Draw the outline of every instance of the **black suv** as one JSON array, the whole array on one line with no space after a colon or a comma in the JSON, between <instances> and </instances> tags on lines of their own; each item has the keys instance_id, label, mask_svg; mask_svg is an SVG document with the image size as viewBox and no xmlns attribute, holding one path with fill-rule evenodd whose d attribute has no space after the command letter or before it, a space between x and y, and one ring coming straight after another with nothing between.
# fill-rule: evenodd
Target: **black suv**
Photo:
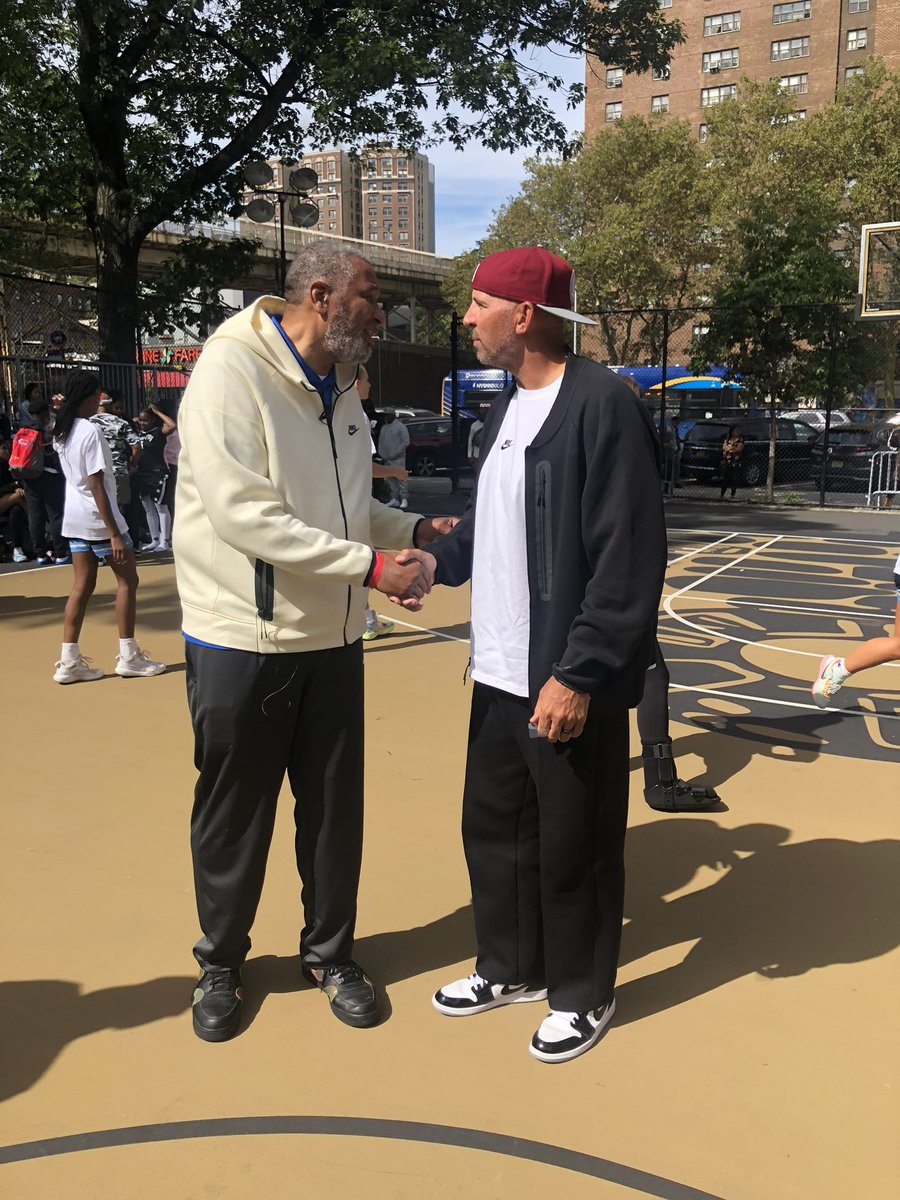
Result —
<instances>
[{"instance_id":1,"label":"black suv","mask_svg":"<svg viewBox=\"0 0 900 1200\"><path fill-rule=\"evenodd\" d=\"M739 426L744 442L740 482L742 486L755 487L765 483L768 467L770 421L767 417L748 417L731 422L726 420L697 422L685 435L682 443L680 473L682 479L694 478L705 483L720 479L721 465L721 445L732 423ZM780 418L776 420L776 481L807 481L811 475L812 445L817 436L816 431L803 422Z\"/></svg>"}]
</instances>

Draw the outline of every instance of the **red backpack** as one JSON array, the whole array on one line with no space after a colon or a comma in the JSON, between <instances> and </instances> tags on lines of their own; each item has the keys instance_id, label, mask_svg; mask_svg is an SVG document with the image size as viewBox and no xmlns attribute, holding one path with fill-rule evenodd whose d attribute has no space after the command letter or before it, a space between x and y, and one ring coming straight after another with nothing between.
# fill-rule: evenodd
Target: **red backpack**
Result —
<instances>
[{"instance_id":1,"label":"red backpack","mask_svg":"<svg viewBox=\"0 0 900 1200\"><path fill-rule=\"evenodd\" d=\"M31 480L40 476L44 469L44 455L41 429L21 428L14 434L9 462L9 470L18 480Z\"/></svg>"}]
</instances>

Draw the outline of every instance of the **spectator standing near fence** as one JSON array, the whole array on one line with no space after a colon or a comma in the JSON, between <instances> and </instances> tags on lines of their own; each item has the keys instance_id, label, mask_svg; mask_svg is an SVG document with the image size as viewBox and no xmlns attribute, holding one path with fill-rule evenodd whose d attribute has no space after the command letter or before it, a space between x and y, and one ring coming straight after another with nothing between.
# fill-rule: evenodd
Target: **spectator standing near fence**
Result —
<instances>
[{"instance_id":1,"label":"spectator standing near fence","mask_svg":"<svg viewBox=\"0 0 900 1200\"><path fill-rule=\"evenodd\" d=\"M137 481L150 535L150 543L140 548L153 552L164 552L171 549L172 515L164 500L168 479L168 467L165 460L165 449L168 436L175 431L175 423L155 405L151 404L139 412L136 421L142 451L137 462Z\"/></svg>"},{"instance_id":2,"label":"spectator standing near fence","mask_svg":"<svg viewBox=\"0 0 900 1200\"><path fill-rule=\"evenodd\" d=\"M380 431L378 441L378 454L385 465L406 468L406 454L410 441L409 433L403 422L398 419L394 408L386 408L384 412L384 422ZM391 498L388 502L388 506L403 509L408 508L408 485L406 479L391 477L388 481L391 491Z\"/></svg>"},{"instance_id":3,"label":"spectator standing near fence","mask_svg":"<svg viewBox=\"0 0 900 1200\"><path fill-rule=\"evenodd\" d=\"M65 565L70 562L69 549L62 532L65 497L65 482L53 439L53 424L49 403L41 398L30 401L28 421L21 426L39 431L42 451L42 463L37 473L21 480L26 498L29 530L38 565Z\"/></svg>"},{"instance_id":4,"label":"spectator standing near fence","mask_svg":"<svg viewBox=\"0 0 900 1200\"><path fill-rule=\"evenodd\" d=\"M122 409L121 402L113 396L104 392L101 397L98 412L90 419L97 427L109 447L115 476L117 506L128 524L130 537L134 543L139 532L132 516L132 479L141 450L140 438L130 423L121 415Z\"/></svg>"},{"instance_id":5,"label":"spectator standing near fence","mask_svg":"<svg viewBox=\"0 0 900 1200\"><path fill-rule=\"evenodd\" d=\"M135 640L135 616L138 581L133 548L124 519L116 502L116 484L110 449L99 428L89 419L98 411L101 393L99 376L79 369L70 375L57 419L54 437L65 482L66 500L63 530L71 546L74 580L65 610L62 652L53 677L60 685L102 679L104 672L91 666L91 660L82 656L79 641L87 606L95 588L98 564L108 561L118 581L115 607L119 638L119 648L114 673L124 677L154 676L165 671L165 664L152 661Z\"/></svg>"},{"instance_id":6,"label":"spectator standing near fence","mask_svg":"<svg viewBox=\"0 0 900 1200\"><path fill-rule=\"evenodd\" d=\"M27 561L28 557L25 547L28 529L26 501L24 489L21 483L13 477L8 464L11 448L10 439L0 438L0 516L3 526L3 540L5 547L9 547L12 561L18 564Z\"/></svg>"},{"instance_id":7,"label":"spectator standing near fence","mask_svg":"<svg viewBox=\"0 0 900 1200\"><path fill-rule=\"evenodd\" d=\"M740 426L735 424L730 427L722 443L720 499L725 496L726 490L730 487L731 499L736 497L736 488L740 480L744 444Z\"/></svg>"}]
</instances>

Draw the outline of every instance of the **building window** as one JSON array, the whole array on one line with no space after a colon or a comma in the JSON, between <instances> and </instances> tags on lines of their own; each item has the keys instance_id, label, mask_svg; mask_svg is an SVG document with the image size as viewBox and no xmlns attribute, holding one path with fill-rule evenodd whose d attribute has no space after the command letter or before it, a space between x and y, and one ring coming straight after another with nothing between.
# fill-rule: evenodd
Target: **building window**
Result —
<instances>
[{"instance_id":1,"label":"building window","mask_svg":"<svg viewBox=\"0 0 900 1200\"><path fill-rule=\"evenodd\" d=\"M401 203L405 203L409 201L409 192L398 193L397 200Z\"/></svg>"},{"instance_id":2,"label":"building window","mask_svg":"<svg viewBox=\"0 0 900 1200\"><path fill-rule=\"evenodd\" d=\"M408 217L409 213L408 207L398 207L398 216L403 217Z\"/></svg>"},{"instance_id":3,"label":"building window","mask_svg":"<svg viewBox=\"0 0 900 1200\"><path fill-rule=\"evenodd\" d=\"M736 85L725 85L717 87L705 88L701 90L701 107L708 107L713 106L736 95Z\"/></svg>"},{"instance_id":4,"label":"building window","mask_svg":"<svg viewBox=\"0 0 900 1200\"><path fill-rule=\"evenodd\" d=\"M708 123L700 123L698 129L698 139L700 143L706 142L708 135Z\"/></svg>"},{"instance_id":5,"label":"building window","mask_svg":"<svg viewBox=\"0 0 900 1200\"><path fill-rule=\"evenodd\" d=\"M384 232L382 240L386 242L392 241L393 237L392 232Z\"/></svg>"},{"instance_id":6,"label":"building window","mask_svg":"<svg viewBox=\"0 0 900 1200\"><path fill-rule=\"evenodd\" d=\"M702 57L702 71L706 73L715 73L721 70L737 68L740 64L738 47L705 53Z\"/></svg>"},{"instance_id":7,"label":"building window","mask_svg":"<svg viewBox=\"0 0 900 1200\"><path fill-rule=\"evenodd\" d=\"M369 240L374 241L378 241L378 233L375 231L370 231L369 236Z\"/></svg>"},{"instance_id":8,"label":"building window","mask_svg":"<svg viewBox=\"0 0 900 1200\"><path fill-rule=\"evenodd\" d=\"M791 122L805 119L807 114L805 110L796 110L796 111L787 115L786 121Z\"/></svg>"},{"instance_id":9,"label":"building window","mask_svg":"<svg viewBox=\"0 0 900 1200\"><path fill-rule=\"evenodd\" d=\"M374 220L370 219L368 223L370 229L373 228L377 228L377 224L378 224L377 220Z\"/></svg>"},{"instance_id":10,"label":"building window","mask_svg":"<svg viewBox=\"0 0 900 1200\"><path fill-rule=\"evenodd\" d=\"M652 72L652 79L655 81L668 81L670 77L670 68L667 66L660 69L654 69Z\"/></svg>"},{"instance_id":11,"label":"building window","mask_svg":"<svg viewBox=\"0 0 900 1200\"><path fill-rule=\"evenodd\" d=\"M847 34L847 51L857 51L867 48L867 28L861 29L849 30Z\"/></svg>"},{"instance_id":12,"label":"building window","mask_svg":"<svg viewBox=\"0 0 900 1200\"><path fill-rule=\"evenodd\" d=\"M709 333L709 324L695 324L692 328L692 337L695 339L701 338Z\"/></svg>"},{"instance_id":13,"label":"building window","mask_svg":"<svg viewBox=\"0 0 900 1200\"><path fill-rule=\"evenodd\" d=\"M741 27L741 11L719 14L704 18L704 36L714 36L719 34L739 31Z\"/></svg>"},{"instance_id":14,"label":"building window","mask_svg":"<svg viewBox=\"0 0 900 1200\"><path fill-rule=\"evenodd\" d=\"M405 157L398 157L397 164L398 174L405 175L408 173L408 159Z\"/></svg>"},{"instance_id":15,"label":"building window","mask_svg":"<svg viewBox=\"0 0 900 1200\"><path fill-rule=\"evenodd\" d=\"M378 186L374 180L370 181L368 187L370 191L376 191Z\"/></svg>"},{"instance_id":16,"label":"building window","mask_svg":"<svg viewBox=\"0 0 900 1200\"><path fill-rule=\"evenodd\" d=\"M370 207L368 210L368 217L378 216L378 210L374 207Z\"/></svg>"},{"instance_id":17,"label":"building window","mask_svg":"<svg viewBox=\"0 0 900 1200\"><path fill-rule=\"evenodd\" d=\"M393 186L391 181L389 180L383 182L383 190L386 192L391 191Z\"/></svg>"},{"instance_id":18,"label":"building window","mask_svg":"<svg viewBox=\"0 0 900 1200\"><path fill-rule=\"evenodd\" d=\"M867 12L869 9L869 0L849 0L849 11L851 14L861 12Z\"/></svg>"},{"instance_id":19,"label":"building window","mask_svg":"<svg viewBox=\"0 0 900 1200\"><path fill-rule=\"evenodd\" d=\"M787 75L781 77L780 82L782 89L786 92L793 94L806 94L808 90L808 74L797 74L795 75Z\"/></svg>"},{"instance_id":20,"label":"building window","mask_svg":"<svg viewBox=\"0 0 900 1200\"><path fill-rule=\"evenodd\" d=\"M336 227L336 222L332 221L328 224L329 231L335 231Z\"/></svg>"},{"instance_id":21,"label":"building window","mask_svg":"<svg viewBox=\"0 0 900 1200\"><path fill-rule=\"evenodd\" d=\"M605 121L608 123L621 119L622 115L622 102L614 102L605 104Z\"/></svg>"},{"instance_id":22,"label":"building window","mask_svg":"<svg viewBox=\"0 0 900 1200\"><path fill-rule=\"evenodd\" d=\"M618 88L623 86L623 69L616 67L610 67L606 69L606 88Z\"/></svg>"},{"instance_id":23,"label":"building window","mask_svg":"<svg viewBox=\"0 0 900 1200\"><path fill-rule=\"evenodd\" d=\"M776 61L809 56L809 37L800 37L771 42L771 60Z\"/></svg>"},{"instance_id":24,"label":"building window","mask_svg":"<svg viewBox=\"0 0 900 1200\"><path fill-rule=\"evenodd\" d=\"M773 5L773 24L785 23L811 18L811 0L795 0L795 2L777 4Z\"/></svg>"},{"instance_id":25,"label":"building window","mask_svg":"<svg viewBox=\"0 0 900 1200\"><path fill-rule=\"evenodd\" d=\"M399 232L399 240L404 242L409 240L409 234L406 232Z\"/></svg>"},{"instance_id":26,"label":"building window","mask_svg":"<svg viewBox=\"0 0 900 1200\"><path fill-rule=\"evenodd\" d=\"M672 0L657 0L659 9L672 8Z\"/></svg>"},{"instance_id":27,"label":"building window","mask_svg":"<svg viewBox=\"0 0 900 1200\"><path fill-rule=\"evenodd\" d=\"M382 157L381 162L381 170L383 175L391 176L392 172L392 159L389 157Z\"/></svg>"},{"instance_id":28,"label":"building window","mask_svg":"<svg viewBox=\"0 0 900 1200\"><path fill-rule=\"evenodd\" d=\"M408 220L400 219L398 222L398 229L406 229L410 226Z\"/></svg>"},{"instance_id":29,"label":"building window","mask_svg":"<svg viewBox=\"0 0 900 1200\"><path fill-rule=\"evenodd\" d=\"M854 66L845 68L845 82L857 76L864 74L865 68L861 66Z\"/></svg>"},{"instance_id":30,"label":"building window","mask_svg":"<svg viewBox=\"0 0 900 1200\"><path fill-rule=\"evenodd\" d=\"M370 175L376 174L377 169L377 163L375 158L368 158L367 161L367 170Z\"/></svg>"},{"instance_id":31,"label":"building window","mask_svg":"<svg viewBox=\"0 0 900 1200\"><path fill-rule=\"evenodd\" d=\"M651 100L651 113L668 113L669 109L669 98L668 94L653 96Z\"/></svg>"}]
</instances>

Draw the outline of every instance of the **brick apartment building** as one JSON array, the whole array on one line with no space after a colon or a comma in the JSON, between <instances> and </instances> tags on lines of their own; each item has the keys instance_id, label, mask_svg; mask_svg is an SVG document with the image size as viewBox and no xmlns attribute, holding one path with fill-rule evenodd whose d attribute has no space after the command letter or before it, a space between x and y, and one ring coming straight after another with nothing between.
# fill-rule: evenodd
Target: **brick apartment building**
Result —
<instances>
[{"instance_id":1,"label":"brick apartment building","mask_svg":"<svg viewBox=\"0 0 900 1200\"><path fill-rule=\"evenodd\" d=\"M687 41L674 49L669 69L635 76L588 58L585 127L588 138L618 119L633 115L668 114L688 120L696 136L703 141L708 109L734 93L737 81L743 76L759 79L777 78L794 98L798 119L832 101L843 83L861 70L868 56L879 54L893 71L900 67L900 0L789 0L785 4L757 0L659 0L668 17L680 19Z\"/></svg>"},{"instance_id":2,"label":"brick apartment building","mask_svg":"<svg viewBox=\"0 0 900 1200\"><path fill-rule=\"evenodd\" d=\"M319 232L435 253L435 170L425 155L389 148L364 148L356 158L339 149L317 151L304 156L300 165L313 169L319 177L318 188L310 194L320 208L320 220L311 228ZM291 170L277 161L270 161L276 177L270 186L283 187Z\"/></svg>"}]
</instances>

